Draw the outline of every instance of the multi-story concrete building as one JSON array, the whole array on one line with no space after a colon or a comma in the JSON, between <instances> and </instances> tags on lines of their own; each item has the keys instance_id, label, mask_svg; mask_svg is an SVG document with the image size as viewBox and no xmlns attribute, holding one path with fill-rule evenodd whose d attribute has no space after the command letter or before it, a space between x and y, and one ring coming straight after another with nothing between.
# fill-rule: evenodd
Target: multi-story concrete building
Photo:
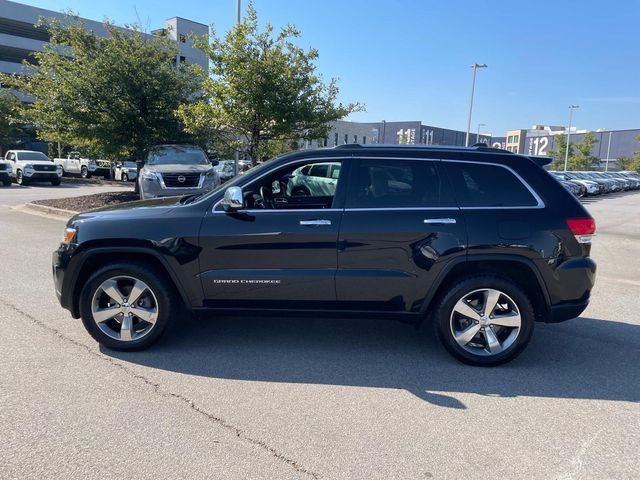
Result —
<instances>
[{"instance_id":1,"label":"multi-story concrete building","mask_svg":"<svg viewBox=\"0 0 640 480\"><path fill-rule=\"evenodd\" d=\"M334 146L351 143L406 144L449 145L465 145L465 132L426 125L419 121L382 122L363 122L337 121L332 123L330 133L326 138L309 141L304 144L302 148L311 148L329 146ZM491 144L491 136L482 134L478 137L477 133L472 133L469 140L472 144L478 142Z\"/></svg>"},{"instance_id":2,"label":"multi-story concrete building","mask_svg":"<svg viewBox=\"0 0 640 480\"><path fill-rule=\"evenodd\" d=\"M0 0L0 72L11 74L21 74L28 73L21 63L25 60L29 61L33 59L33 52L42 51L45 43L49 41L49 36L46 31L35 26L40 17L64 19L64 14L57 12L5 0ZM164 27L155 31L163 33L178 43L180 50L176 60L201 65L204 69L208 69L208 60L202 51L193 48L190 38L190 34L201 35L208 35L209 30L207 25L180 18L174 17L166 21ZM102 22L82 18L86 27L100 36L106 36L107 32Z\"/></svg>"},{"instance_id":3,"label":"multi-story concrete building","mask_svg":"<svg viewBox=\"0 0 640 480\"><path fill-rule=\"evenodd\" d=\"M591 152L593 156L600 159L602 164L608 161L614 165L617 158L633 156L636 151L640 151L640 129L613 130L601 129L590 132L584 129L571 128L570 140L572 144L582 143L585 134L590 133L594 136L596 141ZM528 155L539 155L544 156L557 149L556 140L558 134L566 139L567 133L566 127L556 126L534 125L531 129L508 130L506 137L494 137L491 144L496 147Z\"/></svg>"}]
</instances>

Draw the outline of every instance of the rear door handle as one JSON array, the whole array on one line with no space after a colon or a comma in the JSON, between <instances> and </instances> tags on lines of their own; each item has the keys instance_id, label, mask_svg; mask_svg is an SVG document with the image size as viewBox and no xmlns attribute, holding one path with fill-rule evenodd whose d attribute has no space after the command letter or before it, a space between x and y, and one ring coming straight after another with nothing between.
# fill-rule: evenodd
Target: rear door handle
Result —
<instances>
[{"instance_id":1,"label":"rear door handle","mask_svg":"<svg viewBox=\"0 0 640 480\"><path fill-rule=\"evenodd\" d=\"M428 219L424 219L423 222L425 224L455 224L457 223L456 219L450 218L432 218Z\"/></svg>"},{"instance_id":2,"label":"rear door handle","mask_svg":"<svg viewBox=\"0 0 640 480\"><path fill-rule=\"evenodd\" d=\"M329 220L301 220L299 223L304 226L322 226L331 225L331 221Z\"/></svg>"}]
</instances>

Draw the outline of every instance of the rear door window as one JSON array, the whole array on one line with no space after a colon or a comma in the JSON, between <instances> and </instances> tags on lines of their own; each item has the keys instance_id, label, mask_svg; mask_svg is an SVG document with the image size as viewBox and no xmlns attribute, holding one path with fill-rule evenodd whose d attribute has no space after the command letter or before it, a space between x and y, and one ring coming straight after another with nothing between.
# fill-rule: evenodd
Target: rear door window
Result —
<instances>
[{"instance_id":1,"label":"rear door window","mask_svg":"<svg viewBox=\"0 0 640 480\"><path fill-rule=\"evenodd\" d=\"M506 168L498 165L462 162L450 162L444 161L443 163L458 202L461 207L534 207L538 205L538 201L527 187L513 172Z\"/></svg>"},{"instance_id":2,"label":"rear door window","mask_svg":"<svg viewBox=\"0 0 640 480\"><path fill-rule=\"evenodd\" d=\"M442 182L434 161L426 160L407 160L385 159L366 160L362 159L355 162L350 178L346 204L346 208L404 208L454 206L454 202Z\"/></svg>"}]
</instances>

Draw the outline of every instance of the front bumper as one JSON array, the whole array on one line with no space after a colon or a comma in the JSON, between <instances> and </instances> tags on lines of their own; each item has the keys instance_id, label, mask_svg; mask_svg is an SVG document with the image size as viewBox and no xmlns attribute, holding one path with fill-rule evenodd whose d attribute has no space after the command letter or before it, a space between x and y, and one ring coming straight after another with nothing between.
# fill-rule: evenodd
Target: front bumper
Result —
<instances>
[{"instance_id":1,"label":"front bumper","mask_svg":"<svg viewBox=\"0 0 640 480\"><path fill-rule=\"evenodd\" d=\"M52 271L55 291L58 299L62 307L70 311L74 319L80 317L79 312L74 304L72 279L76 277L78 272L75 272L75 267L78 263L73 256L77 245L73 244L61 244L58 249L53 252L52 259Z\"/></svg>"},{"instance_id":2,"label":"front bumper","mask_svg":"<svg viewBox=\"0 0 640 480\"><path fill-rule=\"evenodd\" d=\"M37 182L39 181L46 182L59 179L63 176L55 172L49 172L35 171L31 173L23 172L24 178L28 180L33 182L33 181Z\"/></svg>"}]
</instances>

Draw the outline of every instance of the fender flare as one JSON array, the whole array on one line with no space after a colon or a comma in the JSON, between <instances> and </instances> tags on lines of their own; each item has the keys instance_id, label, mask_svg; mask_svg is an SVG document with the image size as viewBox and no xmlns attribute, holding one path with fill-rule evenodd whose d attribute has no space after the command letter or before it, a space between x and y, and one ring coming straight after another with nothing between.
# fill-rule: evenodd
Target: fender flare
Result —
<instances>
[{"instance_id":1,"label":"fender flare","mask_svg":"<svg viewBox=\"0 0 640 480\"><path fill-rule=\"evenodd\" d=\"M425 314L432 302L437 291L442 285L453 268L461 264L477 261L504 261L518 263L525 266L534 274L541 292L542 292L547 309L550 309L550 297L546 285L538 268L532 260L524 256L511 254L470 254L466 256L457 257L449 261L441 270L425 295L421 309L421 313Z\"/></svg>"},{"instance_id":2,"label":"fender flare","mask_svg":"<svg viewBox=\"0 0 640 480\"><path fill-rule=\"evenodd\" d=\"M181 281L164 257L150 247L114 246L109 246L107 247L98 247L90 248L77 254L78 258L72 272L68 270L65 276L70 276L71 283L65 290L69 292L70 298L68 303L73 317L79 319L79 306L78 304L80 292L77 291L79 274L87 262L93 257L101 254L134 253L138 253L152 256L159 261L163 269L164 269L175 286L184 304L188 309L192 309L192 304Z\"/></svg>"}]
</instances>

